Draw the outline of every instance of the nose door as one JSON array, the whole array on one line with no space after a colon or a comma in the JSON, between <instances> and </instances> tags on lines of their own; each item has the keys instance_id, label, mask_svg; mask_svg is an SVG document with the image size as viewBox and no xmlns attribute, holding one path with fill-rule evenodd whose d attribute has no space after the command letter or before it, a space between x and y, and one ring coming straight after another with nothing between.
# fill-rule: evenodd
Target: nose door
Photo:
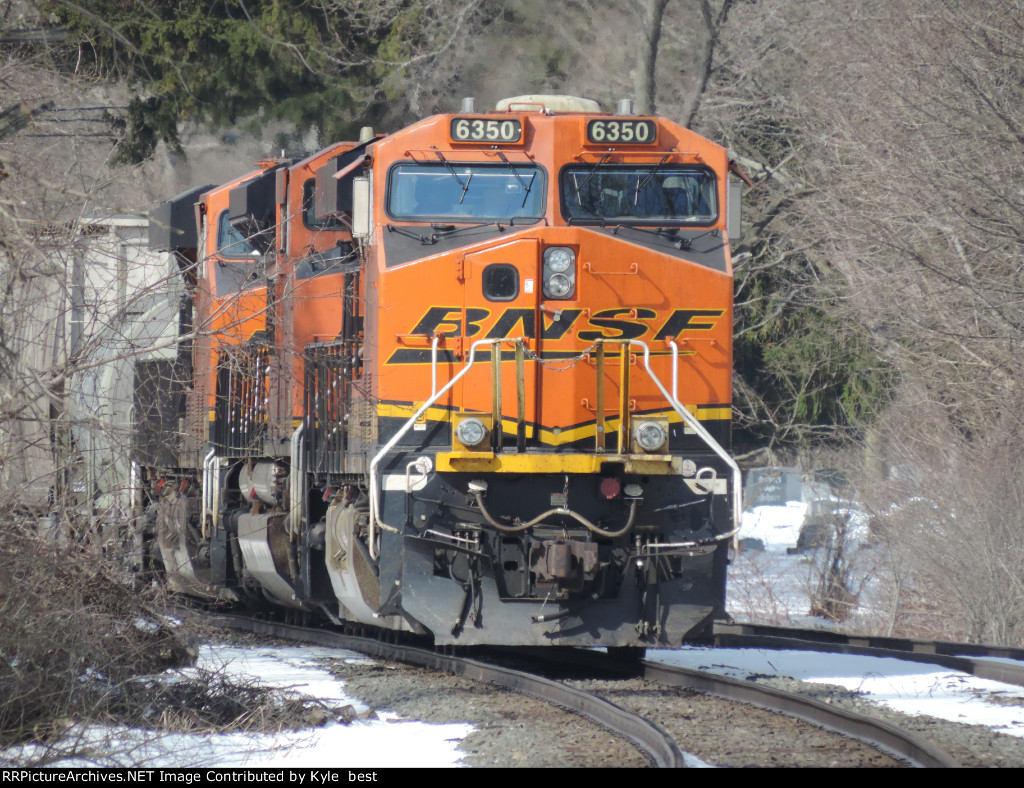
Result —
<instances>
[{"instance_id":1,"label":"nose door","mask_svg":"<svg viewBox=\"0 0 1024 788\"><path fill-rule=\"evenodd\" d=\"M497 448L503 434L505 444L511 445L512 437L520 447L532 437L537 415L537 366L529 357L537 350L539 270L539 242L535 239L522 239L464 255L464 343L467 359L469 347L479 340L510 340L495 346L481 346L477 348L474 367L462 380L461 402L466 410L500 415L500 429L494 429L497 437L492 445ZM522 340L523 350L517 354L515 339ZM500 354L497 361L491 352Z\"/></svg>"}]
</instances>

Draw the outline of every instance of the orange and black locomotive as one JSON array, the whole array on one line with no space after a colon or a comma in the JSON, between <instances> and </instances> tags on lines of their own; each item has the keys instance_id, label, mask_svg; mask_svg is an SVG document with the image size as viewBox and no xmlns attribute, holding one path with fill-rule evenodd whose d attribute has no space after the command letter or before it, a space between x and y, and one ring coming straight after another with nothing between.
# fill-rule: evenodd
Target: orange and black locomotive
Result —
<instances>
[{"instance_id":1,"label":"orange and black locomotive","mask_svg":"<svg viewBox=\"0 0 1024 788\"><path fill-rule=\"evenodd\" d=\"M179 591L323 613L333 620L430 635L436 644L577 645L624 647L675 644L698 634L724 609L726 555L739 518L740 473L730 455L733 278L728 240L738 232L738 192L730 189L727 151L664 118L603 113L594 102L569 97L523 96L481 112L467 99L459 113L434 116L393 134L334 145L301 162L269 161L233 183L193 191L161 206L151 221L152 244L174 250L187 283L177 361L136 370L138 396L158 399L165 413L136 428L137 501L151 542L150 558Z\"/></svg>"}]
</instances>

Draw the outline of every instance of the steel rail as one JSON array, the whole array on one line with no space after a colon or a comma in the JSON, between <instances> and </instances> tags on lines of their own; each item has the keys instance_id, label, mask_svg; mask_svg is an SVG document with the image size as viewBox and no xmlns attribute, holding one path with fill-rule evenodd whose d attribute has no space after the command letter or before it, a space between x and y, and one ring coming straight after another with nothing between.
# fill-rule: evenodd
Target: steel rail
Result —
<instances>
[{"instance_id":1,"label":"steel rail","mask_svg":"<svg viewBox=\"0 0 1024 788\"><path fill-rule=\"evenodd\" d=\"M644 660L642 666L644 679L672 686L687 687L723 698L744 703L773 712L797 718L820 727L860 740L919 767L930 768L955 768L961 766L950 754L914 734L874 718L831 706L812 698L699 670L665 665Z\"/></svg>"},{"instance_id":2,"label":"steel rail","mask_svg":"<svg viewBox=\"0 0 1024 788\"><path fill-rule=\"evenodd\" d=\"M1024 686L1024 649L949 642L852 635L816 630L799 629L757 624L727 624L719 622L714 625L714 642L717 647L760 648L775 650L796 650L854 654L875 657L886 657L936 665L970 674L982 678ZM997 659L1009 659L1021 661L1017 663L991 661Z\"/></svg>"},{"instance_id":3,"label":"steel rail","mask_svg":"<svg viewBox=\"0 0 1024 788\"><path fill-rule=\"evenodd\" d=\"M706 671L667 665L647 660L633 660L587 649L555 649L534 647L522 650L533 658L558 665L643 678L653 683L689 688L727 700L754 706L773 713L797 718L816 726L860 741L919 767L960 767L959 763L948 753L914 734L872 717L836 707L806 696L777 689L764 685L730 678Z\"/></svg>"},{"instance_id":4,"label":"steel rail","mask_svg":"<svg viewBox=\"0 0 1024 788\"><path fill-rule=\"evenodd\" d=\"M686 766L683 755L673 738L657 724L625 710L597 696L561 683L513 669L404 644L388 643L369 638L321 629L264 621L236 615L214 614L204 618L210 625L241 629L278 638L352 650L382 659L388 659L457 675L533 696L581 715L631 742L648 755L654 765L663 768L680 768Z\"/></svg>"}]
</instances>

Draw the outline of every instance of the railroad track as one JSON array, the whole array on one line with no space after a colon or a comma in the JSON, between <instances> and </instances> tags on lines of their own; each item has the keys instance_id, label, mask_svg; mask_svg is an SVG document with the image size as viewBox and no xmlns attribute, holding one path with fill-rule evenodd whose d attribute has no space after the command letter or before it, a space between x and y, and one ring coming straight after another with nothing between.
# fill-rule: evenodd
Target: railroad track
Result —
<instances>
[{"instance_id":1,"label":"railroad track","mask_svg":"<svg viewBox=\"0 0 1024 788\"><path fill-rule=\"evenodd\" d=\"M795 718L866 743L915 766L927 768L955 768L960 766L956 759L941 748L912 733L871 717L831 706L812 698L761 685L696 670L643 661L643 675L646 680L673 686L690 688Z\"/></svg>"},{"instance_id":2,"label":"railroad track","mask_svg":"<svg viewBox=\"0 0 1024 788\"><path fill-rule=\"evenodd\" d=\"M955 768L961 766L949 753L919 736L878 719L832 706L810 697L705 671L641 660L634 666L619 664L617 669L629 673L636 673L649 682L675 687L688 688L724 699L741 703L802 720L816 726L860 741L915 766L927 768ZM577 666L585 665L595 670L616 670L616 661L599 652L585 651L558 654L544 648L535 652L539 658L570 661Z\"/></svg>"},{"instance_id":3,"label":"railroad track","mask_svg":"<svg viewBox=\"0 0 1024 788\"><path fill-rule=\"evenodd\" d=\"M664 768L680 768L685 766L684 756L673 738L658 725L623 709L595 695L543 677L500 665L405 644L389 642L329 630L278 623L241 616L215 615L206 621L212 625L244 630L277 638L351 650L372 656L445 672L528 694L581 715L633 743L650 758L652 765Z\"/></svg>"},{"instance_id":4,"label":"railroad track","mask_svg":"<svg viewBox=\"0 0 1024 788\"><path fill-rule=\"evenodd\" d=\"M893 658L937 665L987 679L1024 686L1024 649L936 641L848 635L819 630L798 629L767 625L740 623L716 623L714 630L714 645L720 647L747 648L760 648L776 650L803 650ZM1016 664L996 659L1021 661Z\"/></svg>"},{"instance_id":5,"label":"railroad track","mask_svg":"<svg viewBox=\"0 0 1024 788\"><path fill-rule=\"evenodd\" d=\"M457 675L538 697L586 717L635 744L658 767L676 768L686 765L678 744L663 728L596 695L538 675L487 659L473 659L400 643L394 643L322 629L296 626L240 616L214 615L210 623L284 639L353 650L373 656ZM582 650L538 649L517 651L539 660L609 673L640 673L647 681L674 687L683 687L793 717L868 744L912 765L926 767L959 767L953 756L918 736L871 717L833 707L815 699L748 682L719 676L711 673L644 661L627 665L600 652Z\"/></svg>"}]
</instances>

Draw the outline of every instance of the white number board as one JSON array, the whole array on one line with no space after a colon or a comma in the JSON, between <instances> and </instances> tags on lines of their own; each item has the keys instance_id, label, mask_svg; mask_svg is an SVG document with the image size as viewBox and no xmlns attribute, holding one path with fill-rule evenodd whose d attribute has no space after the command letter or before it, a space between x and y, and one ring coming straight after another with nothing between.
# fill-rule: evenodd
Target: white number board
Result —
<instances>
[{"instance_id":1,"label":"white number board","mask_svg":"<svg viewBox=\"0 0 1024 788\"><path fill-rule=\"evenodd\" d=\"M657 125L653 120L630 119L610 119L598 120L587 121L587 141L591 143L606 144L652 144L656 142L657 136Z\"/></svg>"},{"instance_id":2,"label":"white number board","mask_svg":"<svg viewBox=\"0 0 1024 788\"><path fill-rule=\"evenodd\" d=\"M521 123L519 119L475 117L453 117L450 124L450 137L453 142L516 143L520 141L522 134Z\"/></svg>"}]
</instances>

